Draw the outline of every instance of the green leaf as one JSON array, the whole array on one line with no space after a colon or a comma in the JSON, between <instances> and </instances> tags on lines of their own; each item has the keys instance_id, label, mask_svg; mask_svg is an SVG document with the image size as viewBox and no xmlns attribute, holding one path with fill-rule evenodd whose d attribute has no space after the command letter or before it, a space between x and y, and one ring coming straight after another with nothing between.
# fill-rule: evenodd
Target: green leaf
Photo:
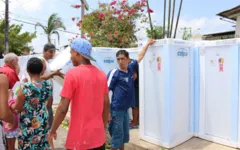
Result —
<instances>
[{"instance_id":1,"label":"green leaf","mask_svg":"<svg viewBox=\"0 0 240 150\"><path fill-rule=\"evenodd\" d=\"M29 46L29 45L35 37L36 39L36 33L23 32L22 34L21 30L22 32L22 25L11 24L9 27L9 52L12 52L18 55L20 55L24 52L27 51L25 52L33 51L33 47ZM0 53L3 53L4 51L4 38L5 22L4 20L0 20Z\"/></svg>"}]
</instances>

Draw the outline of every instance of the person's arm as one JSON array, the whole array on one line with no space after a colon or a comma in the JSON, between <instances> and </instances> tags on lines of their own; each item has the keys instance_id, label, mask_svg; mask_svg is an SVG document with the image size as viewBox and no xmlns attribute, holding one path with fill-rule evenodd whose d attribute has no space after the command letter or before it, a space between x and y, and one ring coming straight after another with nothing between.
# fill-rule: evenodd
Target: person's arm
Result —
<instances>
[{"instance_id":1,"label":"person's arm","mask_svg":"<svg viewBox=\"0 0 240 150\"><path fill-rule=\"evenodd\" d=\"M17 114L21 112L24 105L24 103L26 99L26 97L24 93L23 94L23 90L24 86L21 86L23 87L19 89L18 94L16 100L16 102L15 103L11 105L11 110L12 108L13 112L17 113Z\"/></svg>"},{"instance_id":2,"label":"person's arm","mask_svg":"<svg viewBox=\"0 0 240 150\"><path fill-rule=\"evenodd\" d=\"M0 120L2 120L9 123L14 123L14 116L10 109L9 110L8 101L8 93L9 85L7 76L3 74L0 74Z\"/></svg>"},{"instance_id":3,"label":"person's arm","mask_svg":"<svg viewBox=\"0 0 240 150\"><path fill-rule=\"evenodd\" d=\"M63 97L62 97L57 109L56 112L53 123L52 127L50 131L50 135L51 133L55 133L63 121L66 116L67 113L69 108L70 100L70 99Z\"/></svg>"},{"instance_id":4,"label":"person's arm","mask_svg":"<svg viewBox=\"0 0 240 150\"><path fill-rule=\"evenodd\" d=\"M46 69L46 64L45 60L42 59L43 67L42 76L41 74L41 79L46 80L48 80L54 77L55 76L59 76L63 78L64 78L64 76L61 72L60 73L61 69L55 70L57 71L52 72L49 74L44 74L46 75L43 74Z\"/></svg>"},{"instance_id":5,"label":"person's arm","mask_svg":"<svg viewBox=\"0 0 240 150\"><path fill-rule=\"evenodd\" d=\"M68 111L69 106L70 102L71 99L73 98L75 91L76 88L74 79L72 75L68 72L66 75L66 78L65 78L61 94L61 98L62 97L57 109L54 119L52 127L49 132L48 139L50 145L52 149L54 148L53 143L53 138L56 139L57 134L56 132L59 127L64 119Z\"/></svg>"},{"instance_id":6,"label":"person's arm","mask_svg":"<svg viewBox=\"0 0 240 150\"><path fill-rule=\"evenodd\" d=\"M141 61L144 57L150 45L154 44L156 41L152 39L151 39L149 40L148 41L148 42L140 52L137 57L137 59L136 59L139 64Z\"/></svg>"},{"instance_id":7,"label":"person's arm","mask_svg":"<svg viewBox=\"0 0 240 150\"><path fill-rule=\"evenodd\" d=\"M103 116L104 127L106 127L109 120L110 108L110 102L108 92L107 80L106 82L104 94L104 104L103 109L104 107L103 112L102 116Z\"/></svg>"}]
</instances>

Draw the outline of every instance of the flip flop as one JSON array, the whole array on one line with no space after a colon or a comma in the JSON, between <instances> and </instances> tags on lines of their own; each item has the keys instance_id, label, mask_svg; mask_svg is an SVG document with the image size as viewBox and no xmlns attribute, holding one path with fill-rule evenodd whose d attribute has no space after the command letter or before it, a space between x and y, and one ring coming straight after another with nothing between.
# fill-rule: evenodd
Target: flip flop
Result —
<instances>
[{"instance_id":1,"label":"flip flop","mask_svg":"<svg viewBox=\"0 0 240 150\"><path fill-rule=\"evenodd\" d=\"M129 125L129 129L131 130L132 129L138 129L140 127L136 126Z\"/></svg>"}]
</instances>

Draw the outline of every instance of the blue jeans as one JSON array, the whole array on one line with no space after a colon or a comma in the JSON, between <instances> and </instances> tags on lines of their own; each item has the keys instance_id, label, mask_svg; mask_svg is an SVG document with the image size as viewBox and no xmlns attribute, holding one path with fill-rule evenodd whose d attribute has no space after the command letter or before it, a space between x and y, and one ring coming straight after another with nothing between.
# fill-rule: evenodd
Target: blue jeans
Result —
<instances>
[{"instance_id":1,"label":"blue jeans","mask_svg":"<svg viewBox=\"0 0 240 150\"><path fill-rule=\"evenodd\" d=\"M110 142L112 148L120 149L124 143L128 143L129 141L129 116L127 111L111 111L111 115L112 119L110 122L109 127L109 131L112 138Z\"/></svg>"}]
</instances>

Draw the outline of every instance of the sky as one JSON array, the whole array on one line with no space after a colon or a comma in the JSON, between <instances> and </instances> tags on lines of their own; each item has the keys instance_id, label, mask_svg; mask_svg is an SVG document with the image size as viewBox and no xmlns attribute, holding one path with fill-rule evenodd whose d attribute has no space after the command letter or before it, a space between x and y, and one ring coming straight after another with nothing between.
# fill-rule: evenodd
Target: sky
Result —
<instances>
[{"instance_id":1,"label":"sky","mask_svg":"<svg viewBox=\"0 0 240 150\"><path fill-rule=\"evenodd\" d=\"M19 24L23 24L23 31L34 32L35 30L34 25L31 25L17 21L11 19L17 19L23 21L29 22L35 24L38 22L44 24L46 24L49 16L53 13L57 13L63 20L67 30L76 34L68 33L64 32L60 32L60 44L59 44L56 36L52 35L53 43L55 40L57 47L70 43L67 40L76 36L77 33L80 33L79 29L76 26L76 22L73 22L71 18L74 17L81 17L81 9L75 9L71 7L71 5L80 4L80 0L10 0L10 23ZM240 4L240 0L183 0L182 12L180 17L179 26L177 34L180 39L182 32L181 28L187 27L188 28L192 28L192 34L205 34L226 31L231 30L235 30L233 26L234 24L220 20L216 15L218 13L223 11L234 7ZM163 19L163 0L149 0L150 6L154 12L152 16L155 25L162 25ZM42 29L37 27L37 38L33 40L31 44L34 48L34 52L41 52L45 43L47 42L47 38ZM111 2L111 0L86 0L90 7L90 12L98 7L98 2ZM4 3L0 0L0 19L4 17ZM146 38L145 30L140 30L136 35L141 39ZM176 0L175 17L176 18L180 1L181 0ZM148 25L139 23L138 21L137 26L141 26L148 27ZM128 0L135 3L138 0Z\"/></svg>"}]
</instances>

